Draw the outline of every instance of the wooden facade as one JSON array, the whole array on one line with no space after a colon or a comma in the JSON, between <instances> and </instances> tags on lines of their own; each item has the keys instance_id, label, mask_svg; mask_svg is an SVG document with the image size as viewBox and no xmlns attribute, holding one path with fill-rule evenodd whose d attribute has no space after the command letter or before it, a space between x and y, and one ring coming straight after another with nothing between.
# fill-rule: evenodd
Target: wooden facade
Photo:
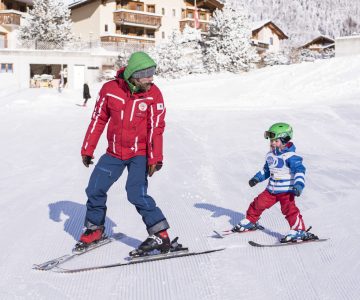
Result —
<instances>
[{"instance_id":1,"label":"wooden facade","mask_svg":"<svg viewBox=\"0 0 360 300\"><path fill-rule=\"evenodd\" d=\"M0 11L3 10L16 10L22 12L27 12L27 8L30 7L30 8L33 7L29 5L20 1L8 0L0 0Z\"/></svg>"},{"instance_id":2,"label":"wooden facade","mask_svg":"<svg viewBox=\"0 0 360 300\"><path fill-rule=\"evenodd\" d=\"M126 11L115 11L114 14L114 22L117 24L121 24L130 23L134 24L134 26L138 25L140 26L144 25L148 26L152 26L155 28L157 28L161 26L161 16L152 15L139 13L135 11L134 12Z\"/></svg>"},{"instance_id":3,"label":"wooden facade","mask_svg":"<svg viewBox=\"0 0 360 300\"><path fill-rule=\"evenodd\" d=\"M335 40L329 37L325 36L320 36L316 38L302 46L300 48L304 49L308 49L314 51L321 52L325 50L326 49L335 49Z\"/></svg>"},{"instance_id":4,"label":"wooden facade","mask_svg":"<svg viewBox=\"0 0 360 300\"><path fill-rule=\"evenodd\" d=\"M1 12L0 10L0 25L20 25L20 22L21 18L20 14L18 14L10 12Z\"/></svg>"},{"instance_id":5,"label":"wooden facade","mask_svg":"<svg viewBox=\"0 0 360 300\"><path fill-rule=\"evenodd\" d=\"M199 28L203 33L207 33L209 29L208 24L211 17L215 9L221 9L223 6L223 4L216 0L197 0L196 3L196 7L198 12ZM183 31L186 25L191 27L195 27L195 0L184 0L185 8L183 9L179 26L180 31Z\"/></svg>"},{"instance_id":6,"label":"wooden facade","mask_svg":"<svg viewBox=\"0 0 360 300\"><path fill-rule=\"evenodd\" d=\"M76 32L80 36L88 36L90 31L104 41L114 40L115 41L124 40L138 42L139 39L144 39L144 43L153 42L162 42L175 29L183 30L186 26L195 27L195 10L197 8L199 19L199 29L204 33L208 32L208 25L211 16L215 9L220 9L224 6L219 0L197 0L195 9L195 1L191 0L172 1L170 0L155 0L157 1L145 0L138 1L132 0L102 1L96 0L82 0L69 5L72 11L73 21Z\"/></svg>"}]
</instances>

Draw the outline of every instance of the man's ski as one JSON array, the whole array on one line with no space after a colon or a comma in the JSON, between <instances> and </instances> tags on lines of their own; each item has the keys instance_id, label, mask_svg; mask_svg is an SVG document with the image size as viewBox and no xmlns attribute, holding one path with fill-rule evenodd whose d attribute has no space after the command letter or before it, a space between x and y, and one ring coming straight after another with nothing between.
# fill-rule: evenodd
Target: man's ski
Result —
<instances>
[{"instance_id":1,"label":"man's ski","mask_svg":"<svg viewBox=\"0 0 360 300\"><path fill-rule=\"evenodd\" d=\"M237 231L232 231L232 229L220 231L213 230L214 234L212 237L215 238L222 238L220 239L227 237L225 236L231 235L237 233L237 234L242 233L252 232L258 230L264 230L265 228L263 226L259 225L258 224L255 230L241 231L242 232Z\"/></svg>"},{"instance_id":2,"label":"man's ski","mask_svg":"<svg viewBox=\"0 0 360 300\"><path fill-rule=\"evenodd\" d=\"M35 264L33 265L33 269L47 271L59 266L60 265L76 257L89 252L90 251L112 242L112 241L117 240L124 236L122 233L116 233L110 237L106 237L99 241L99 242L90 245L81 252L74 252L45 262L40 264Z\"/></svg>"},{"instance_id":3,"label":"man's ski","mask_svg":"<svg viewBox=\"0 0 360 300\"><path fill-rule=\"evenodd\" d=\"M189 256L193 256L211 253L224 250L225 248L214 249L196 252L189 252L185 247L185 249L167 253L163 254L157 254L133 258L129 261L124 263L119 263L89 267L74 269L68 269L58 268L54 269L55 272L64 273L74 273L88 271L103 269L118 267L128 266L130 265L148 262L152 262L162 260L182 257Z\"/></svg>"},{"instance_id":4,"label":"man's ski","mask_svg":"<svg viewBox=\"0 0 360 300\"><path fill-rule=\"evenodd\" d=\"M328 238L324 238L322 239L315 239L303 241L296 242L292 242L282 243L278 242L273 244L262 244L252 241L247 242L252 246L257 247L278 247L296 245L307 244L313 242L323 242L328 240Z\"/></svg>"}]
</instances>

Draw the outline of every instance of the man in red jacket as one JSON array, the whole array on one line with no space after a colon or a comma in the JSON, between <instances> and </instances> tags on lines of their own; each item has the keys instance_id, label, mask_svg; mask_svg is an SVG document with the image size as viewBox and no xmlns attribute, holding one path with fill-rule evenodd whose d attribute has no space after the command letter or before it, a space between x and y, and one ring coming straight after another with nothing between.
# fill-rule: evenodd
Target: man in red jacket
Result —
<instances>
[{"instance_id":1,"label":"man in red jacket","mask_svg":"<svg viewBox=\"0 0 360 300\"><path fill-rule=\"evenodd\" d=\"M149 236L135 251L139 254L156 249L166 253L170 248L170 240L167 233L169 225L161 210L157 207L153 198L147 194L148 181L147 176L151 176L162 167L163 155L162 151L163 140L165 109L162 94L156 85L152 83L156 64L150 56L143 52L136 52L131 55L127 67L118 71L117 78L104 84L99 93L89 126L85 136L81 152L83 164L87 167L92 164L93 154L99 139L107 124L107 133L108 147L106 153L99 160L90 178L86 193L88 198L85 222L86 231L80 236L80 244L86 245L96 242L101 239L104 233L104 226L106 211L107 192L118 179L126 167L128 171L126 186L128 200L134 205L145 223Z\"/></svg>"}]
</instances>

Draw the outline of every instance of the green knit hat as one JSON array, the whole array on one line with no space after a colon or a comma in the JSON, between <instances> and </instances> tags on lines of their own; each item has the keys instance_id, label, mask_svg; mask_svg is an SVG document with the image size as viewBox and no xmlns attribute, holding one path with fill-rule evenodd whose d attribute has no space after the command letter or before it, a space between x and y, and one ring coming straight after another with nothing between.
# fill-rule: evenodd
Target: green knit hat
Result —
<instances>
[{"instance_id":1,"label":"green knit hat","mask_svg":"<svg viewBox=\"0 0 360 300\"><path fill-rule=\"evenodd\" d=\"M134 72L146 69L153 67L157 67L155 62L147 53L143 52L134 52L130 57L126 68L124 72L124 78L127 82L131 76L132 76Z\"/></svg>"}]
</instances>

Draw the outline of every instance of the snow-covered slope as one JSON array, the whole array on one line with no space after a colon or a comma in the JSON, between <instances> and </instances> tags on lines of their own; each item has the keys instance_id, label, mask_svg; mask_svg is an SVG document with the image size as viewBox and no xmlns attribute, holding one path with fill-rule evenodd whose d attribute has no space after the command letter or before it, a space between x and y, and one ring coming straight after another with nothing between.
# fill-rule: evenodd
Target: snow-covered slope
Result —
<instances>
[{"instance_id":1,"label":"snow-covered slope","mask_svg":"<svg viewBox=\"0 0 360 300\"><path fill-rule=\"evenodd\" d=\"M357 299L359 295L360 268L358 254L360 250L358 216L360 206L357 196L359 186L360 74L360 56L296 65L267 68L239 75L224 74L220 75L189 77L179 80L157 80L158 85L162 88L167 106L167 121L164 168L150 179L149 193L155 198L171 224L170 237L179 236L181 242L193 250L226 247L225 251L206 256L190 257L106 270L67 275L32 270L31 265L68 253L82 230L86 199L84 191L91 171L83 167L78 153L93 109L74 106L81 101L82 91L65 90L61 95L55 90L23 90L0 98L1 171L0 176L1 201L0 299L205 299ZM263 131L276 121L290 122L294 128L294 141L307 169L306 187L302 196L297 201L307 226L313 225L312 231L322 237L330 237L330 242L272 249L257 249L248 245L247 241L273 242L289 229L278 205L264 213L260 221L266 231L231 236L223 240L211 238L212 229L229 229L243 217L250 202L266 186L262 183L251 189L246 182L263 166L268 143L263 137ZM147 237L140 217L126 199L124 175L110 190L108 201L107 233L123 232L127 237L70 262L69 267L90 266L124 261L129 251ZM106 142L103 137L95 154L97 160L105 150ZM99 86L92 86L91 107Z\"/></svg>"},{"instance_id":2,"label":"snow-covered slope","mask_svg":"<svg viewBox=\"0 0 360 300\"><path fill-rule=\"evenodd\" d=\"M290 38L289 43L294 46L299 46L308 42L319 35L326 35L334 38L353 34L360 31L360 2L352 0L293 0L289 1L277 0L226 0L226 2L232 2L236 5L245 4L248 8L251 19L257 21L270 19L276 23Z\"/></svg>"}]
</instances>

